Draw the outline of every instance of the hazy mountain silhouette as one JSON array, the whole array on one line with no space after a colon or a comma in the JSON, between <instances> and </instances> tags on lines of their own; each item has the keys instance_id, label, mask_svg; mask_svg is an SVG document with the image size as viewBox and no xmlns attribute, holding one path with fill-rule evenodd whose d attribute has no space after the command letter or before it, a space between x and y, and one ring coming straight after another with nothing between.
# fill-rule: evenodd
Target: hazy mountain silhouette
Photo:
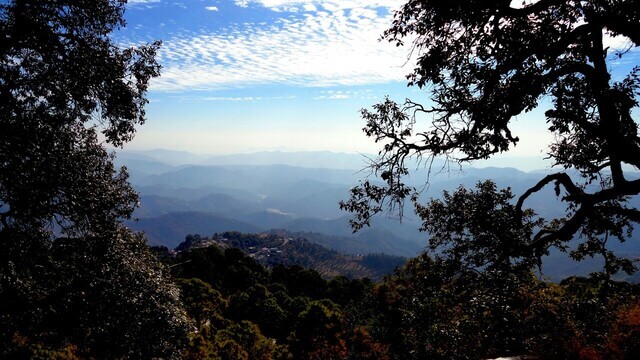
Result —
<instances>
[{"instance_id":1,"label":"hazy mountain silhouette","mask_svg":"<svg viewBox=\"0 0 640 360\"><path fill-rule=\"evenodd\" d=\"M237 220L227 218L219 215L202 212L173 212L156 217L146 218L142 218L135 222L131 222L128 224L131 228L142 231L147 235L150 245L162 245L173 248L180 244L188 234L197 234L208 235L228 231L237 231L245 233L256 233L262 230L254 225Z\"/></svg>"},{"instance_id":2,"label":"hazy mountain silhouette","mask_svg":"<svg viewBox=\"0 0 640 360\"><path fill-rule=\"evenodd\" d=\"M325 152L292 153L272 152L209 157L182 152L154 150L117 153L117 163L128 167L133 185L141 194L141 206L134 215L141 220L131 226L147 232L152 242L169 246L181 242L186 234L199 233L205 235L230 230L245 232L256 232L279 228L312 235L310 240L339 251L353 253L385 252L390 254L413 256L426 246L427 234L418 233L420 223L409 207L405 212L407 218L401 223L381 216L374 219L372 226L353 235L348 223L349 215L339 210L338 201L348 198L348 192L364 175L360 170L366 159L360 155ZM421 186L428 177L430 181L428 188L421 188L421 201L425 202L432 197L440 197L443 191L452 191L460 186L473 187L477 182L490 178L500 187L510 187L517 197L540 180L540 172L524 172L514 168L487 167L481 168L451 166L446 168L442 162L436 162L430 171L416 166L407 181L409 185ZM534 209L541 216L551 219L564 213L565 204L559 201L551 185L527 199L525 205ZM569 266L564 254L555 254L546 260L545 272L554 277L577 271L584 273L596 268L599 260L591 260ZM634 239L623 245L610 240L611 248L623 254L640 253L639 230L634 233ZM632 198L632 206L640 207L640 200Z\"/></svg>"}]
</instances>

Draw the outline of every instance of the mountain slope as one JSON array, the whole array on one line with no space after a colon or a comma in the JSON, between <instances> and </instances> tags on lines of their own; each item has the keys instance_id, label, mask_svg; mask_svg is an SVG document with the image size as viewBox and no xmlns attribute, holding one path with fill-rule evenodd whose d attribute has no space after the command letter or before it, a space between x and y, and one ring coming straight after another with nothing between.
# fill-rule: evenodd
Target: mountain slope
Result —
<instances>
[{"instance_id":1,"label":"mountain slope","mask_svg":"<svg viewBox=\"0 0 640 360\"><path fill-rule=\"evenodd\" d=\"M212 246L224 248L233 247L240 249L252 258L262 264L269 267L280 265L290 266L297 265L315 270L325 277L344 276L351 278L361 278L366 277L376 280L393 271L395 267L403 265L407 259L403 257L377 254L363 256L342 254L309 241L305 238L285 231L274 231L269 233L251 234L245 234L237 232L220 233L212 237L199 237L190 239L179 245L179 251L187 251L191 249Z\"/></svg>"},{"instance_id":2,"label":"mountain slope","mask_svg":"<svg viewBox=\"0 0 640 360\"><path fill-rule=\"evenodd\" d=\"M209 213L199 212L177 212L150 218L143 218L135 222L127 223L131 228L142 231L146 234L151 245L161 245L173 248L183 241L186 235L191 234L197 234L208 235L228 231L237 231L251 233L259 232L261 230L253 225L240 221Z\"/></svg>"}]
</instances>

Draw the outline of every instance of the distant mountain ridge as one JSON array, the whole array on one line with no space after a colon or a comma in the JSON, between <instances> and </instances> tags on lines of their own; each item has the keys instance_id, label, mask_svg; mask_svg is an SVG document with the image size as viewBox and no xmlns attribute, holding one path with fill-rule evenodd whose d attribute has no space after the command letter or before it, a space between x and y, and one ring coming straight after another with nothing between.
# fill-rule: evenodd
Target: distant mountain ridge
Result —
<instances>
[{"instance_id":1,"label":"distant mountain ridge","mask_svg":"<svg viewBox=\"0 0 640 360\"><path fill-rule=\"evenodd\" d=\"M145 233L149 241L150 245L161 245L173 248L183 241L187 234L212 234L217 232L234 231L238 231L246 233L253 233L260 232L261 229L251 224L214 214L202 212L174 212L151 218L142 218L137 221L128 223L131 228L142 231Z\"/></svg>"},{"instance_id":2,"label":"distant mountain ridge","mask_svg":"<svg viewBox=\"0 0 640 360\"><path fill-rule=\"evenodd\" d=\"M286 215L270 214L274 216L280 216L283 221L279 226L261 225L259 221L252 221L253 217L247 217L245 221L228 218L222 215L205 212L186 211L188 212L172 212L154 217L144 218L128 223L131 228L145 233L151 245L158 245L173 248L183 241L188 234L199 234L203 236L210 236L215 233L235 231L246 233L268 232L278 229L284 230L330 249L346 254L361 254L384 253L391 255L410 257L418 253L423 247L416 241L409 240L398 235L387 229L370 228L354 234L349 231L346 218L333 220L303 219L288 221Z\"/></svg>"},{"instance_id":3,"label":"distant mountain ridge","mask_svg":"<svg viewBox=\"0 0 640 360\"><path fill-rule=\"evenodd\" d=\"M117 150L118 158L125 162L133 159L160 162L171 166L190 165L250 165L254 166L265 165L285 165L297 167L336 169L360 169L366 166L367 158L373 155L334 152L326 151L303 151L299 152L265 151L249 153L222 155L200 155L187 152L161 149L153 150Z\"/></svg>"},{"instance_id":4,"label":"distant mountain ridge","mask_svg":"<svg viewBox=\"0 0 640 360\"><path fill-rule=\"evenodd\" d=\"M358 184L365 175L355 159L365 160L364 155L323 152L294 153L274 152L209 157L182 152L159 150L138 152L122 151L117 154L116 164L127 166L135 189L141 193L141 206L133 215L141 220L130 224L133 228L145 231L153 244L176 245L189 233L211 234L223 231L259 232L279 229L308 234L311 241L344 253L361 254L381 252L405 256L414 256L426 247L428 235L418 232L420 221L408 208L402 224L382 216L376 217L371 226L353 235L348 223L349 214L339 210L338 201L348 199L350 189ZM432 169L415 168L407 179L407 184L424 190L419 198L422 203L433 197L440 197L443 191L452 191L460 186L473 187L478 182L491 177L499 187L510 187L517 197L540 180L541 172L524 172L514 168L500 168L446 167L440 162L435 162ZM547 186L526 201L525 206L532 208L542 216L549 219L562 215L565 206L557 197L552 186ZM566 267L566 257L554 255L546 259L545 274L569 274L574 268L584 274L595 268L587 262L579 263L577 267ZM624 255L640 254L640 229L636 229L635 238L623 244L612 243L612 249ZM636 197L630 201L633 207L640 207L640 199ZM423 188L427 177L430 186Z\"/></svg>"}]
</instances>

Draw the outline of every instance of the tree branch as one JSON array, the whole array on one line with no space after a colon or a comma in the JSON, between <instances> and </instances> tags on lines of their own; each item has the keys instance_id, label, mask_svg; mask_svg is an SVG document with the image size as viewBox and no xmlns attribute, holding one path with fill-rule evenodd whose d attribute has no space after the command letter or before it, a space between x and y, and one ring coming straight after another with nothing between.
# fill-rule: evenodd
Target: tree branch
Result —
<instances>
[{"instance_id":1,"label":"tree branch","mask_svg":"<svg viewBox=\"0 0 640 360\"><path fill-rule=\"evenodd\" d=\"M541 230L535 235L529 247L540 255L546 246L555 241L566 241L571 240L573 236L578 230L588 216L592 213L593 207L590 203L582 206L557 230Z\"/></svg>"},{"instance_id":2,"label":"tree branch","mask_svg":"<svg viewBox=\"0 0 640 360\"><path fill-rule=\"evenodd\" d=\"M525 7L521 8L517 8L507 7L504 14L510 17L524 17L547 9L555 5L560 5L565 2L561 0L541 0L537 2Z\"/></svg>"},{"instance_id":3,"label":"tree branch","mask_svg":"<svg viewBox=\"0 0 640 360\"><path fill-rule=\"evenodd\" d=\"M516 205L516 209L517 210L519 218L522 214L522 209L524 201L530 196L534 193L540 191L543 187L552 182L555 181L557 185L563 185L569 194L569 196L573 196L584 195L584 192L574 184L570 177L565 173L555 173L547 176L541 180L534 186L526 191L523 195L520 196Z\"/></svg>"},{"instance_id":4,"label":"tree branch","mask_svg":"<svg viewBox=\"0 0 640 360\"><path fill-rule=\"evenodd\" d=\"M634 222L639 223L640 223L640 211L636 209L632 209L621 207L607 207L606 210L608 210L610 213L624 217Z\"/></svg>"},{"instance_id":5,"label":"tree branch","mask_svg":"<svg viewBox=\"0 0 640 360\"><path fill-rule=\"evenodd\" d=\"M623 16L617 15L610 15L608 16L602 16L601 20L605 28L616 34L622 35L630 39L636 46L640 46L640 28L637 23L632 23L626 20Z\"/></svg>"}]
</instances>

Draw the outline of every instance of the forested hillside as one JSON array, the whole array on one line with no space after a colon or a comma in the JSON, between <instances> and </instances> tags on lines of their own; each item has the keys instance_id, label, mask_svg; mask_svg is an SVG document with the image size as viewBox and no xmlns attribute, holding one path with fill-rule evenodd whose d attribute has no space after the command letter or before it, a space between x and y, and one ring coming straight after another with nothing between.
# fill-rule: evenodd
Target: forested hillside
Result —
<instances>
[{"instance_id":1,"label":"forested hillside","mask_svg":"<svg viewBox=\"0 0 640 360\"><path fill-rule=\"evenodd\" d=\"M221 248L211 242L204 247L194 246L198 240L173 256L157 248L157 255L169 266L181 289L183 302L198 331L193 333L185 357L192 359L215 358L282 359L477 359L511 355L532 354L543 359L564 359L607 356L632 359L640 355L640 286L625 283L603 282L603 278L568 278L559 285L540 281L533 276L493 277L471 271L461 272L450 264L433 260L426 255L411 259L407 265L382 281L375 283L365 279L325 278L315 271L298 266L277 265L267 269L235 247ZM236 243L256 244L262 241L257 237L227 234L225 238Z\"/></svg>"},{"instance_id":2,"label":"forested hillside","mask_svg":"<svg viewBox=\"0 0 640 360\"><path fill-rule=\"evenodd\" d=\"M223 249L230 248L237 248L262 265L268 268L280 265L289 266L295 265L314 270L325 278L343 276L351 279L362 278L368 278L375 281L379 280L384 276L393 272L397 267L401 267L407 260L406 258L384 254L348 255L342 254L309 241L301 234L290 233L279 229L270 233L250 234L244 234L237 232L216 233L211 237L203 237L197 234L188 235L185 241L176 247L175 251L187 251L194 248L201 248L211 246L216 246Z\"/></svg>"}]
</instances>

